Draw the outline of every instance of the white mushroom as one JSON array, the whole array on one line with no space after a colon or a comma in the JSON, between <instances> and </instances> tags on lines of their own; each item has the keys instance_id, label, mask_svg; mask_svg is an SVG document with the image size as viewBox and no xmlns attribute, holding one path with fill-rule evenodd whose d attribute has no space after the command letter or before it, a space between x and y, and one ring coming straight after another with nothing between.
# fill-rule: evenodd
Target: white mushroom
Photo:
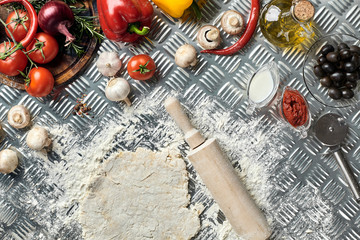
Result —
<instances>
[{"instance_id":1,"label":"white mushroom","mask_svg":"<svg viewBox=\"0 0 360 240\"><path fill-rule=\"evenodd\" d=\"M11 108L8 113L8 123L13 127L19 129L23 128L29 125L30 121L30 114L28 109L22 105L16 105Z\"/></svg>"},{"instance_id":2,"label":"white mushroom","mask_svg":"<svg viewBox=\"0 0 360 240\"><path fill-rule=\"evenodd\" d=\"M5 150L0 151L0 173L2 173L7 174L12 172L17 168L18 164L18 159L17 155L15 151L9 149L5 149Z\"/></svg>"},{"instance_id":3,"label":"white mushroom","mask_svg":"<svg viewBox=\"0 0 360 240\"><path fill-rule=\"evenodd\" d=\"M100 73L101 73L105 76L114 76L120 69L122 65L121 61L117 53L115 52L102 52L99 56L99 57L96 63L98 69Z\"/></svg>"},{"instance_id":4,"label":"white mushroom","mask_svg":"<svg viewBox=\"0 0 360 240\"><path fill-rule=\"evenodd\" d=\"M37 126L36 126L30 130L26 138L26 142L29 148L33 149L38 151L44 149L42 148L48 147L51 143L51 139L49 138L47 130L41 127Z\"/></svg>"},{"instance_id":5,"label":"white mushroom","mask_svg":"<svg viewBox=\"0 0 360 240\"><path fill-rule=\"evenodd\" d=\"M244 25L244 21L243 17L239 12L232 10L227 10L223 15L221 19L221 25L224 31L229 34L232 35L236 35L242 32Z\"/></svg>"},{"instance_id":6,"label":"white mushroom","mask_svg":"<svg viewBox=\"0 0 360 240\"><path fill-rule=\"evenodd\" d=\"M185 44L178 49L175 54L175 63L180 67L185 68L191 66L195 66L197 62L197 54L196 50L193 46L189 44Z\"/></svg>"},{"instance_id":7,"label":"white mushroom","mask_svg":"<svg viewBox=\"0 0 360 240\"><path fill-rule=\"evenodd\" d=\"M129 106L131 106L131 103L128 97L128 96L130 92L130 86L128 82L123 78L112 78L108 83L105 90L105 94L107 98L111 101L125 101L125 103Z\"/></svg>"},{"instance_id":8,"label":"white mushroom","mask_svg":"<svg viewBox=\"0 0 360 240\"><path fill-rule=\"evenodd\" d=\"M214 26L210 25L206 25L201 28L200 29L197 35L197 40L201 47L202 47L205 49L214 49L219 46L221 42L221 38L219 29Z\"/></svg>"}]
</instances>

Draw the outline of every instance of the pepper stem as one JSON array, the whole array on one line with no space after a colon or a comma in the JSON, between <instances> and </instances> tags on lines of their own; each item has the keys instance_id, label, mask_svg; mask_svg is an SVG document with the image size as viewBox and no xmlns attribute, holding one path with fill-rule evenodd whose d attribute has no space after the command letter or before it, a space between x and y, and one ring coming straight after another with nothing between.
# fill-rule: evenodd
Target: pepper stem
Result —
<instances>
[{"instance_id":1,"label":"pepper stem","mask_svg":"<svg viewBox=\"0 0 360 240\"><path fill-rule=\"evenodd\" d=\"M199 6L196 1L197 0L193 0L193 3L191 4L191 8L197 19L200 20L202 18L202 14Z\"/></svg>"},{"instance_id":2,"label":"pepper stem","mask_svg":"<svg viewBox=\"0 0 360 240\"><path fill-rule=\"evenodd\" d=\"M139 28L139 24L137 23L131 23L128 28L128 32L137 34L143 36L149 33L150 29L149 27L145 26L144 25L141 31Z\"/></svg>"}]
</instances>

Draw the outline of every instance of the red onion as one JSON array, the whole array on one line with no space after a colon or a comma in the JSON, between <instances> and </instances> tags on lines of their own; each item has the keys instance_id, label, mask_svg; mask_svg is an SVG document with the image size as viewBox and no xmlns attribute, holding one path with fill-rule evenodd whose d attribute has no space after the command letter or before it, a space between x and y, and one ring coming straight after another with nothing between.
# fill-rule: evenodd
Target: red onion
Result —
<instances>
[{"instance_id":1,"label":"red onion","mask_svg":"<svg viewBox=\"0 0 360 240\"><path fill-rule=\"evenodd\" d=\"M73 24L75 20L73 12L67 4L61 1L54 0L48 2L43 6L39 12L38 17L38 22L41 29L45 32L51 35L56 35L60 33L66 36L66 43L68 44L75 40L75 38L68 30Z\"/></svg>"}]
</instances>

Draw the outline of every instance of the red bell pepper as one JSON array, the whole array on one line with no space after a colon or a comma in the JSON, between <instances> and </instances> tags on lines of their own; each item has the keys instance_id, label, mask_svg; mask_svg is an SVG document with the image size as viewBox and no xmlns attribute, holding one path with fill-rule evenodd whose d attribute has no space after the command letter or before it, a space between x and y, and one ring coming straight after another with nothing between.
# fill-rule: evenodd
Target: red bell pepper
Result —
<instances>
[{"instance_id":1,"label":"red bell pepper","mask_svg":"<svg viewBox=\"0 0 360 240\"><path fill-rule=\"evenodd\" d=\"M151 4L148 0L97 0L97 5L101 27L104 33L107 38L113 41L134 42L149 32L152 19L153 12L153 8Z\"/></svg>"}]
</instances>

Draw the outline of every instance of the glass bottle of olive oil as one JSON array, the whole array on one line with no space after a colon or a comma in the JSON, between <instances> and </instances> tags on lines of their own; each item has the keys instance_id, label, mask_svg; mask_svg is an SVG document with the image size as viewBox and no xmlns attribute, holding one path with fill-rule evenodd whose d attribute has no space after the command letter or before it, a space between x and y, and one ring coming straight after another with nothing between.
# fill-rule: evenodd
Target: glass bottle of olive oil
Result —
<instances>
[{"instance_id":1,"label":"glass bottle of olive oil","mask_svg":"<svg viewBox=\"0 0 360 240\"><path fill-rule=\"evenodd\" d=\"M312 27L312 21L315 11L314 7L308 0L273 0L263 8L260 18L260 27L263 34L266 39L273 44L280 47L290 47L298 45L306 39L315 36Z\"/></svg>"}]
</instances>

